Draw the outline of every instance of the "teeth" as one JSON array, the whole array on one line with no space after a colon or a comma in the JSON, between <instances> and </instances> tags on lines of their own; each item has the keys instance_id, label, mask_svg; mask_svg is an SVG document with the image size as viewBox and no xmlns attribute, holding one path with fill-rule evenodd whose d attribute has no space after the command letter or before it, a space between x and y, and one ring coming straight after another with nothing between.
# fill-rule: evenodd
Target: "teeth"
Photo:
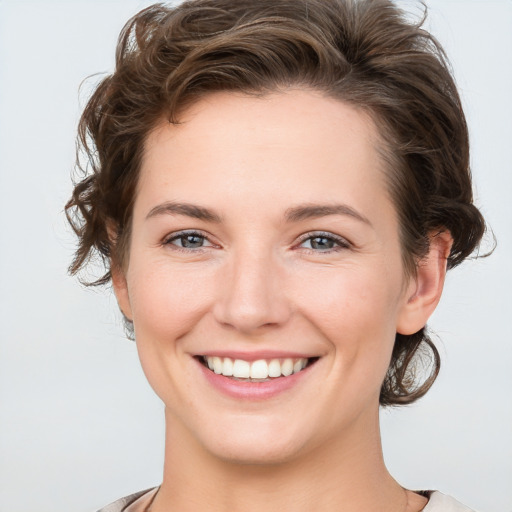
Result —
<instances>
[{"instance_id":1,"label":"teeth","mask_svg":"<svg viewBox=\"0 0 512 512\"><path fill-rule=\"evenodd\" d=\"M280 377L281 375L281 365L278 359L272 359L268 365L268 373L269 377Z\"/></svg>"},{"instance_id":2,"label":"teeth","mask_svg":"<svg viewBox=\"0 0 512 512\"><path fill-rule=\"evenodd\" d=\"M233 376L239 378L249 378L250 376L250 368L251 366L249 362L243 360L237 359L233 362Z\"/></svg>"},{"instance_id":3,"label":"teeth","mask_svg":"<svg viewBox=\"0 0 512 512\"><path fill-rule=\"evenodd\" d=\"M252 363L250 371L250 377L256 379L264 379L268 378L269 371L268 370L268 363L264 360L257 360Z\"/></svg>"},{"instance_id":4,"label":"teeth","mask_svg":"<svg viewBox=\"0 0 512 512\"><path fill-rule=\"evenodd\" d=\"M304 369L308 362L308 358L293 359L289 358L283 359L262 360L257 360L251 363L242 359L221 358L217 356L212 357L208 356L203 358L210 369L217 374L221 374L228 377L234 377L240 379L253 379L262 380L284 376L289 376Z\"/></svg>"},{"instance_id":5,"label":"teeth","mask_svg":"<svg viewBox=\"0 0 512 512\"><path fill-rule=\"evenodd\" d=\"M284 376L288 376L292 374L294 365L292 360L290 359L285 359L282 364L281 367L281 371Z\"/></svg>"},{"instance_id":6,"label":"teeth","mask_svg":"<svg viewBox=\"0 0 512 512\"><path fill-rule=\"evenodd\" d=\"M218 357L214 357L213 360L213 369L216 374L221 374L223 369L223 364L222 360Z\"/></svg>"},{"instance_id":7,"label":"teeth","mask_svg":"<svg viewBox=\"0 0 512 512\"><path fill-rule=\"evenodd\" d=\"M233 374L233 365L234 367L233 361L229 358L225 358L223 362L222 374L225 376L232 376Z\"/></svg>"}]
</instances>

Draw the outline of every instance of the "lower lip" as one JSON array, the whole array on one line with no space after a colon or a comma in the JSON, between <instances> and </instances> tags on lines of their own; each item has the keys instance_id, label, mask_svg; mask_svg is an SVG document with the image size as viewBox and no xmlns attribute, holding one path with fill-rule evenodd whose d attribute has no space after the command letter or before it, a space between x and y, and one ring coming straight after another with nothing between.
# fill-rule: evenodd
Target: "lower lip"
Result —
<instances>
[{"instance_id":1,"label":"lower lip","mask_svg":"<svg viewBox=\"0 0 512 512\"><path fill-rule=\"evenodd\" d=\"M299 383L306 376L313 365L308 366L302 370L287 377L281 377L261 382L240 381L216 373L206 368L201 362L196 361L205 377L211 386L224 394L236 399L257 400L263 400L272 398L290 389Z\"/></svg>"}]
</instances>

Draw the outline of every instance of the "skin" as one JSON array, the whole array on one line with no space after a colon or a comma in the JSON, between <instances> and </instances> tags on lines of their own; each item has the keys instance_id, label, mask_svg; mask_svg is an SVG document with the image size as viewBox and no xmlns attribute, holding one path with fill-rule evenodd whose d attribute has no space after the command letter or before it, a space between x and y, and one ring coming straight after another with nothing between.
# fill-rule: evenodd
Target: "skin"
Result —
<instances>
[{"instance_id":1,"label":"skin","mask_svg":"<svg viewBox=\"0 0 512 512\"><path fill-rule=\"evenodd\" d=\"M216 93L204 98L184 112L182 125L160 124L147 138L134 210L128 262L123 269L114 266L113 283L121 310L133 321L140 359L149 382L166 406L166 446L164 480L151 509L155 512L170 510L248 511L420 511L427 499L402 488L388 473L383 462L379 428L379 391L388 366L396 332L411 334L423 327L440 298L451 239L446 232L432 239L431 249L413 279L406 278L402 264L397 214L388 194L384 166L378 153L379 135L369 116L339 101L308 90L286 90L258 98L232 93ZM208 352L258 350L292 351L320 358L293 387L266 400L242 400L229 397L208 384L195 357ZM342 204L351 211L286 221L285 216L291 207ZM168 203L192 204L215 212L220 223L166 210ZM198 231L195 247L183 247L191 239L178 236L182 230Z\"/></svg>"}]
</instances>

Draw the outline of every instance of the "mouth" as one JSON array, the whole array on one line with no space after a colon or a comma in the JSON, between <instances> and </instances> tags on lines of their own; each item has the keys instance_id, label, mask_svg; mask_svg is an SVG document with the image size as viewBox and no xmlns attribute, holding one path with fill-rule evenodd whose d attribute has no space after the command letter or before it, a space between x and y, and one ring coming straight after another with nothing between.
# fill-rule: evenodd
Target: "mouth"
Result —
<instances>
[{"instance_id":1,"label":"mouth","mask_svg":"<svg viewBox=\"0 0 512 512\"><path fill-rule=\"evenodd\" d=\"M243 359L215 356L196 356L197 360L205 367L213 373L223 376L235 381L252 382L267 382L278 379L289 377L300 372L314 364L320 357L286 358L260 359L252 361L248 361Z\"/></svg>"}]
</instances>

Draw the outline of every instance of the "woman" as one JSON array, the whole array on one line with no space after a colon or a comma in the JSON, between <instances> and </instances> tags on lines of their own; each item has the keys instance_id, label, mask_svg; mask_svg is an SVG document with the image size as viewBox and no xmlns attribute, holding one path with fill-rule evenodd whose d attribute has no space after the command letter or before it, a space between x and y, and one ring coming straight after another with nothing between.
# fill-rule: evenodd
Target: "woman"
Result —
<instances>
[{"instance_id":1,"label":"woman","mask_svg":"<svg viewBox=\"0 0 512 512\"><path fill-rule=\"evenodd\" d=\"M427 392L439 372L439 355L424 329L440 298L446 270L460 263L476 249L484 231L484 221L472 202L467 129L458 94L438 44L425 30L408 22L391 1L309 0L195 0L174 8L155 5L133 17L120 35L115 72L97 87L82 116L78 136L94 172L77 184L66 209L80 241L71 272L78 273L95 250L103 256L107 271L95 284L112 283L129 331L134 335L146 378L165 405L166 445L163 485L120 500L103 511L282 510L432 512L470 510L439 492L405 490L391 477L384 464L379 431L379 406L410 404ZM418 368L430 361L431 369L423 376Z\"/></svg>"}]
</instances>

